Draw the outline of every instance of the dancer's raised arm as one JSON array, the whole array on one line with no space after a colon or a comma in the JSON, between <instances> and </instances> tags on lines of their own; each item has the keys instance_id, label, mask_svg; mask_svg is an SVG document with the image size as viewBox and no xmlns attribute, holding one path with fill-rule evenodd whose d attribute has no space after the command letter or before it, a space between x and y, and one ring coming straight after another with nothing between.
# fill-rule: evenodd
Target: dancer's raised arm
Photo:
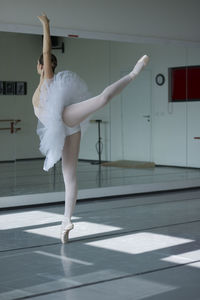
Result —
<instances>
[{"instance_id":1,"label":"dancer's raised arm","mask_svg":"<svg viewBox=\"0 0 200 300\"><path fill-rule=\"evenodd\" d=\"M53 77L54 75L52 68L51 57L51 42L50 33L49 20L45 14L38 16L38 18L43 26L43 62L44 78L48 78L49 79Z\"/></svg>"}]
</instances>

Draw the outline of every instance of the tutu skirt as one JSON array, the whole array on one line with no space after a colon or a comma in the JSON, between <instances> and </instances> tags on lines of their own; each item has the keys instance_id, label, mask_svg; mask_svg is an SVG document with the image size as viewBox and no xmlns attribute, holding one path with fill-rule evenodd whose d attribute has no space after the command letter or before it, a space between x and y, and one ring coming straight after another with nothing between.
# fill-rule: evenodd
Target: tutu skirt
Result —
<instances>
[{"instance_id":1,"label":"tutu skirt","mask_svg":"<svg viewBox=\"0 0 200 300\"><path fill-rule=\"evenodd\" d=\"M80 131L82 137L83 132L87 127L90 119L87 119L78 125L74 127L70 127L66 126L62 119L62 113L65 106L83 101L91 97L86 84L76 73L69 71L64 71L60 72L50 79L45 79L42 85L40 95L39 113L39 117L37 129L37 133L40 139L40 150L42 154L46 156L44 163L43 170L48 171L61 158L66 136L68 136Z\"/></svg>"}]
</instances>

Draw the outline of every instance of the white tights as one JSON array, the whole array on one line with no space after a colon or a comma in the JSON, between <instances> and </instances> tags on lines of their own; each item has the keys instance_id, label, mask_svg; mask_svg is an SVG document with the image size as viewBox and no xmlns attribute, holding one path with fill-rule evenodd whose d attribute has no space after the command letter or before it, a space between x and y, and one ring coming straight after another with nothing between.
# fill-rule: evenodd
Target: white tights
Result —
<instances>
[{"instance_id":1,"label":"white tights","mask_svg":"<svg viewBox=\"0 0 200 300\"><path fill-rule=\"evenodd\" d=\"M81 132L80 131L66 138L63 150L62 157L62 169L65 187L65 204L64 219L66 223L70 223L71 221L71 217L75 207L77 196L77 183L76 172L78 157L80 145Z\"/></svg>"},{"instance_id":2,"label":"white tights","mask_svg":"<svg viewBox=\"0 0 200 300\"><path fill-rule=\"evenodd\" d=\"M114 97L118 94L138 75L141 70L148 62L149 58L145 55L139 60L134 68L130 73L119 80L115 82L109 86L99 95L95 97L89 99L82 102L70 105L64 108L63 113L63 120L66 125L70 127L73 127L77 125L90 115L105 105ZM65 206L64 219L66 224L71 222L71 218L75 207L77 196L77 187L76 170L79 151L80 145L80 140L81 132L76 133L67 137L65 143L62 156L62 170L64 179L65 187Z\"/></svg>"}]
</instances>

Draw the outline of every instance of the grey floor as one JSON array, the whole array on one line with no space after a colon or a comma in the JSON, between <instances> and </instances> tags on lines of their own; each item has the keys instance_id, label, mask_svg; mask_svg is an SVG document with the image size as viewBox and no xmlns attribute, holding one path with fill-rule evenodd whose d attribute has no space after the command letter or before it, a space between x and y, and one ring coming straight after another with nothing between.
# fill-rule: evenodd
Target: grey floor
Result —
<instances>
[{"instance_id":1,"label":"grey floor","mask_svg":"<svg viewBox=\"0 0 200 300\"><path fill-rule=\"evenodd\" d=\"M134 186L141 185L155 185L155 190L160 186L158 185L166 184L170 185L176 182L179 187L184 188L184 185L190 186L191 182L197 181L199 186L200 180L200 168L188 168L157 166L155 168L143 169L129 169L110 167L100 167L84 161L79 161L77 172L79 190L90 189L113 187L132 185ZM17 161L13 163L6 162L4 163L0 163L0 197L8 196L33 194L64 191L64 186L60 162L48 172L42 171L43 160L26 160L24 161ZM180 186L181 182L183 186Z\"/></svg>"},{"instance_id":2,"label":"grey floor","mask_svg":"<svg viewBox=\"0 0 200 300\"><path fill-rule=\"evenodd\" d=\"M60 223L64 209L63 205L42 206L31 208L5 210L0 212L0 299L38 299L101 300L137 300L141 299L156 300L200 300L200 189L157 193L120 198L86 202L78 202L76 208L73 219L76 228L71 232L69 244L61 245L59 238Z\"/></svg>"}]
</instances>

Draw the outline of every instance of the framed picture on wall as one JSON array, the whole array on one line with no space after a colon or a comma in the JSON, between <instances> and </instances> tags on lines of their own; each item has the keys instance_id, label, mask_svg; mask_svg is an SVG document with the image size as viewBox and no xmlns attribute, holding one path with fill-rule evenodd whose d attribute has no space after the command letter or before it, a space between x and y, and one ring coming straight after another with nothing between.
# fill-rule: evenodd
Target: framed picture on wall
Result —
<instances>
[{"instance_id":1,"label":"framed picture on wall","mask_svg":"<svg viewBox=\"0 0 200 300\"><path fill-rule=\"evenodd\" d=\"M10 81L6 81L5 84L5 95L14 95L15 91L15 86L14 82Z\"/></svg>"},{"instance_id":2,"label":"framed picture on wall","mask_svg":"<svg viewBox=\"0 0 200 300\"><path fill-rule=\"evenodd\" d=\"M26 95L27 93L27 83L25 82L15 82L15 94L18 95Z\"/></svg>"},{"instance_id":3,"label":"framed picture on wall","mask_svg":"<svg viewBox=\"0 0 200 300\"><path fill-rule=\"evenodd\" d=\"M3 95L4 93L4 82L2 81L0 81L0 95Z\"/></svg>"}]
</instances>

